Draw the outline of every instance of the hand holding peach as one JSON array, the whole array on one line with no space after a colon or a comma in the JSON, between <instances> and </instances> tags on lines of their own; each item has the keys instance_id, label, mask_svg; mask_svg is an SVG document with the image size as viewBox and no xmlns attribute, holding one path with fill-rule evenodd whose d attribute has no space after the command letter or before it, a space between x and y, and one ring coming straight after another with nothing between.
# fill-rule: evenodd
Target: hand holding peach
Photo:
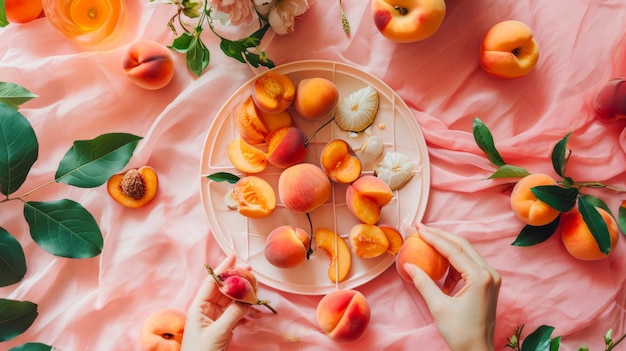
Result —
<instances>
[{"instance_id":1,"label":"hand holding peach","mask_svg":"<svg viewBox=\"0 0 626 351\"><path fill-rule=\"evenodd\" d=\"M422 239L443 255L451 263L451 271L447 276L442 289L432 280L428 274L415 265L408 263L404 264L404 268L417 289L423 297L433 316L438 329L451 350L494 350L494 335L497 301L501 280L500 275L484 261L480 255L465 238L438 229L422 227L420 231ZM462 278L465 285L454 296L448 296Z\"/></svg>"},{"instance_id":2,"label":"hand holding peach","mask_svg":"<svg viewBox=\"0 0 626 351\"><path fill-rule=\"evenodd\" d=\"M372 0L372 12L374 23L379 31L388 39L395 42L406 43L420 41L430 37L438 31L445 17L446 11L445 0Z\"/></svg>"},{"instance_id":3,"label":"hand holding peach","mask_svg":"<svg viewBox=\"0 0 626 351\"><path fill-rule=\"evenodd\" d=\"M492 76L502 78L516 78L524 76L531 72L538 60L539 56L539 47L534 38L532 29L527 25L519 21L513 20L508 20L498 23L490 28L484 37L479 52L479 59L481 67Z\"/></svg>"}]
</instances>

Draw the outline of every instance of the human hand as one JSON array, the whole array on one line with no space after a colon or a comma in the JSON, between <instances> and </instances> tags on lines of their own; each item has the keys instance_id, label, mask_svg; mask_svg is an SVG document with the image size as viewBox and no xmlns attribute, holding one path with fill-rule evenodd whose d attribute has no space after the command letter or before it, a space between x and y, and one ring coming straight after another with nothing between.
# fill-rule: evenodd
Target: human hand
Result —
<instances>
[{"instance_id":1,"label":"human hand","mask_svg":"<svg viewBox=\"0 0 626 351\"><path fill-rule=\"evenodd\" d=\"M233 329L239 324L250 309L250 305L234 301L221 293L212 276L208 274L197 292L187 312L187 318L181 347L181 351L211 351L226 350L233 334ZM214 270L218 274L228 268L233 266L235 262L235 256L229 254Z\"/></svg>"},{"instance_id":2,"label":"human hand","mask_svg":"<svg viewBox=\"0 0 626 351\"><path fill-rule=\"evenodd\" d=\"M419 231L421 238L432 246L450 261L450 268L441 290L437 285L425 272L415 265L407 263L403 267L411 277L415 286L424 299L444 340L453 351L486 350L494 350L494 337L496 310L501 278L499 274L485 262L482 257L465 238L434 228L420 226ZM451 296L450 294L461 279L465 283L458 292Z\"/></svg>"}]
</instances>

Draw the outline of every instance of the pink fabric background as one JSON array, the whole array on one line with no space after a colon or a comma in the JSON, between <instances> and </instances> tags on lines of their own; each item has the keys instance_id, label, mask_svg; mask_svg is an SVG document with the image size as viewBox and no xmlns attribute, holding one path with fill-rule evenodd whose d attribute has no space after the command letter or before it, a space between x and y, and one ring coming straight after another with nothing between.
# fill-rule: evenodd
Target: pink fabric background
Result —
<instances>
[{"instance_id":1,"label":"pink fabric background","mask_svg":"<svg viewBox=\"0 0 626 351\"><path fill-rule=\"evenodd\" d=\"M623 235L612 257L598 262L581 262L567 255L557 236L530 249L510 246L522 226L509 208L508 180L486 180L495 169L474 143L470 128L476 115L491 128L502 156L510 163L554 175L549 158L553 145L570 131L572 155L566 171L576 180L595 180L626 188L626 124L604 125L594 120L590 104L597 90L612 77L626 76L626 3L622 0L447 1L448 12L440 32L424 42L400 45L384 39L372 23L369 0L343 0L353 34L348 39L341 30L338 1L320 0L296 21L296 32L285 37L267 35L266 54L278 64L307 59L325 59L348 63L377 76L397 91L412 109L426 136L432 168L432 188L424 222L466 236L503 277L497 316L496 349L502 349L518 325L525 324L528 333L542 324L556 326L555 335L562 335L562 350L574 350L584 342L593 350L603 350L603 334L612 327L616 336L625 333L626 279L626 241ZM146 91L129 82L120 67L125 49L136 40L149 39L170 45L173 36L165 25L175 8L165 5L147 9L146 1L128 0L129 19L121 38L108 48L90 50L78 47L55 31L44 18L0 29L0 80L17 83L40 95L19 109L33 125L40 144L40 156L19 194L52 180L58 163L75 139L89 139L106 132L126 132L144 136L128 167L150 165L158 171L160 182L159 194L151 204L140 210L123 209L108 197L105 187L81 189L59 184L48 186L31 195L28 200L74 199L84 205L100 224L105 240L103 254L93 259L75 260L55 257L42 250L31 239L18 202L1 204L0 225L16 236L26 251L28 273L20 283L0 289L0 297L37 302L40 316L26 333L0 346L2 350L27 342L42 342L64 350L136 350L140 325L151 312L167 307L185 310L205 274L203 262L216 263L225 257L212 236L200 202L198 173L205 135L214 116L226 99L255 73L220 52L216 38L207 32L204 38L212 54L209 69L198 79L186 70L183 55L176 54L176 78L163 90ZM287 294L262 285L259 293L281 312L255 320L246 328L238 328L231 346L234 351L260 347L265 350L392 349L446 350L422 298L390 268L375 280L358 288L369 299L373 317L366 335L355 344L337 345L318 329L314 312L320 297ZM529 76L514 80L496 80L486 75L477 64L477 52L482 36L491 25L506 19L519 19L533 28L542 52L537 67ZM615 212L625 195L601 190L599 194ZM234 37L248 35L243 27Z\"/></svg>"}]
</instances>

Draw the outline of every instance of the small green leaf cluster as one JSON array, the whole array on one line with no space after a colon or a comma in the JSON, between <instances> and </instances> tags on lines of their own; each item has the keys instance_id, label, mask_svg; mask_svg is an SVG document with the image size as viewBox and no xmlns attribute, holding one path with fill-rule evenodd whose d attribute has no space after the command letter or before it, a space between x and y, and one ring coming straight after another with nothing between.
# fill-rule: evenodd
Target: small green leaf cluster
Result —
<instances>
[{"instance_id":1,"label":"small green leaf cluster","mask_svg":"<svg viewBox=\"0 0 626 351\"><path fill-rule=\"evenodd\" d=\"M177 6L177 13L168 21L168 26L177 36L169 47L175 51L186 54L186 64L189 70L198 76L208 67L210 60L210 52L202 40L201 35L206 24L212 33L220 39L220 48L227 56L254 67L264 66L272 69L276 65L262 52L257 50L260 43L270 25L259 16L261 25L259 29L246 38L233 41L219 35L214 27L211 15L211 8L206 1L202 3L190 0L171 2ZM191 26L182 18L198 20L195 25ZM178 35L175 25L176 21L184 32Z\"/></svg>"},{"instance_id":2,"label":"small green leaf cluster","mask_svg":"<svg viewBox=\"0 0 626 351\"><path fill-rule=\"evenodd\" d=\"M552 334L555 328L547 325L541 325L534 331L525 338L522 338L522 335L524 324L516 329L515 334L507 339L508 343L505 346L516 351L558 351L560 347L561 337L559 336L552 338ZM605 351L611 351L621 342L626 338L626 334L615 341L612 338L612 328L604 335ZM576 351L589 351L589 347L583 344Z\"/></svg>"},{"instance_id":3,"label":"small green leaf cluster","mask_svg":"<svg viewBox=\"0 0 626 351\"><path fill-rule=\"evenodd\" d=\"M53 180L21 195L13 195L24 183L39 154L39 144L31 123L18 111L17 106L37 96L19 86L11 83L0 82L0 195L0 204L11 201L21 201L23 205L23 215L30 228L30 234L34 242L52 255L70 258L90 258L99 255L103 247L103 237L96 221L89 211L77 202L67 199L48 201L26 201L24 198L46 185L56 182L82 188L92 188L104 184L110 176L125 167L141 137L129 134L119 133L104 134L93 139L75 141L60 162ZM0 226L0 288L19 282L25 276L27 269L24 251L17 239L4 228ZM0 341L9 340L25 331L32 323L37 315L37 305L31 302L0 299ZM44 350L35 344L21 348L25 350Z\"/></svg>"},{"instance_id":4,"label":"small green leaf cluster","mask_svg":"<svg viewBox=\"0 0 626 351\"><path fill-rule=\"evenodd\" d=\"M561 213L567 212L576 206L602 252L608 254L610 250L610 235L607 226L596 207L603 209L613 216L612 212L600 198L586 194L581 193L581 189L585 187L594 188L604 188L619 192L626 192L626 190L596 182L578 182L566 175L565 170L569 154L567 143L571 133L569 133L554 146L551 156L552 165L557 175L561 177L557 185L546 185L533 187L531 191L536 197ZM475 118L473 124L473 136L478 146L498 169L491 175L489 179L504 178L521 178L531 174L528 170L521 167L507 164L496 149L492 133L488 128L479 118ZM561 216L560 215L552 222L543 226L536 226L526 225L521 231L513 243L516 246L532 246L545 241L555 232L558 227ZM626 208L623 203L619 209L618 214L619 218L618 223L622 233L626 233Z\"/></svg>"}]
</instances>

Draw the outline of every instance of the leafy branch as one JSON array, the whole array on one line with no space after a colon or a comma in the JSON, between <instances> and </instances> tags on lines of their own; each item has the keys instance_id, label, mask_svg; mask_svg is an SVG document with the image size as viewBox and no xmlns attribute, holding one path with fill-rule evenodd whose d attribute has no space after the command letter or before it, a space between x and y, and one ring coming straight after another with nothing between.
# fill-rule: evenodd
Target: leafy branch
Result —
<instances>
[{"instance_id":1,"label":"leafy branch","mask_svg":"<svg viewBox=\"0 0 626 351\"><path fill-rule=\"evenodd\" d=\"M551 326L541 325L524 339L522 335L524 324L516 329L515 334L507 339L508 343L504 347L517 351L558 351L560 347L561 337L559 336L552 338L552 333L555 328ZM614 341L612 338L612 328L604 335L605 351L611 351L626 338L626 334ZM589 348L584 344L578 348L577 351L589 351Z\"/></svg>"},{"instance_id":2,"label":"leafy branch","mask_svg":"<svg viewBox=\"0 0 626 351\"><path fill-rule=\"evenodd\" d=\"M530 189L536 197L561 213L567 212L577 205L583 219L589 228L601 251L606 254L610 251L610 236L607 226L596 207L602 208L610 214L614 216L606 204L600 198L581 193L582 188L601 188L611 190L618 193L626 192L626 190L594 181L588 181L578 182L566 175L565 170L570 152L566 146L571 133L570 132L554 146L551 156L551 160L554 170L562 179L558 181L558 185L537 186ZM514 166L506 163L496 148L492 134L488 128L479 118L475 118L472 127L474 138L480 149L484 152L491 163L499 167L488 179L507 178L521 178L531 174L528 170L518 166ZM558 227L561 216L559 215L553 222L543 226L534 226L526 225L512 244L516 246L529 246L541 243L549 238ZM618 211L618 223L622 232L626 234L626 201L624 201Z\"/></svg>"}]
</instances>

